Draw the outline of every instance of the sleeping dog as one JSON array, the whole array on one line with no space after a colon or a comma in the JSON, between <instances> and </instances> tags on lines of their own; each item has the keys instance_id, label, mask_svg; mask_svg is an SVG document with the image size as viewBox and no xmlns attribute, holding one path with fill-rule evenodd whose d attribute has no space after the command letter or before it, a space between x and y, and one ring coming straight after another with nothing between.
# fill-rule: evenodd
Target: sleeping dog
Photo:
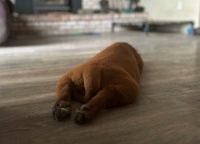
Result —
<instances>
[{"instance_id":1,"label":"sleeping dog","mask_svg":"<svg viewBox=\"0 0 200 144\"><path fill-rule=\"evenodd\" d=\"M139 83L143 65L143 62L140 56L137 52L132 46L127 43L117 42L106 48L95 56L82 64L74 68L67 73L62 76L58 82L57 87L57 99L53 108L52 112L55 119L61 121L66 119L70 116L71 110L71 101L74 100L82 103L82 106L76 111L75 120L76 123L81 124L85 123L91 120L103 109L113 107L121 106L133 103L137 98L139 94Z\"/></svg>"}]
</instances>

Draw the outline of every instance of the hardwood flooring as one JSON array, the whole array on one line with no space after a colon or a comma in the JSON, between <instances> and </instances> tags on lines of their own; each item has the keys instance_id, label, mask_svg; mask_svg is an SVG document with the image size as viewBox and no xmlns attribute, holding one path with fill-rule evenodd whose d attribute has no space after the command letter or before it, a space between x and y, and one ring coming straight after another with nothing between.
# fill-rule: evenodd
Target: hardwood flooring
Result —
<instances>
[{"instance_id":1,"label":"hardwood flooring","mask_svg":"<svg viewBox=\"0 0 200 144\"><path fill-rule=\"evenodd\" d=\"M54 144L62 143L69 144L153 144L196 144L200 143L200 48L200 41L199 37L191 37L183 35L173 34L161 34L151 33L148 37L144 33L130 32L119 32L121 33L110 34L77 36L47 37L40 37L36 38L30 37L13 37L9 43L5 46L0 47L0 144L45 144L43 143ZM58 122L53 119L51 113L51 109L55 99L55 88L57 80L62 74L91 57L105 47L116 41L123 41L131 43L141 54L144 61L144 68L141 83L141 96L138 104L103 111L89 124L81 126L75 124L72 115L71 119L64 122ZM75 104L74 109L80 104Z\"/></svg>"}]
</instances>

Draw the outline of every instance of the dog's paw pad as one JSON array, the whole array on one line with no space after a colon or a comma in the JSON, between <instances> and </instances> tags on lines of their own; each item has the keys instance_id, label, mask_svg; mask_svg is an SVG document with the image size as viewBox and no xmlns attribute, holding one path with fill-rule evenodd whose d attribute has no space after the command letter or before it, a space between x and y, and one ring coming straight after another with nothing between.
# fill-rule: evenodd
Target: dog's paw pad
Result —
<instances>
[{"instance_id":1,"label":"dog's paw pad","mask_svg":"<svg viewBox=\"0 0 200 144\"><path fill-rule=\"evenodd\" d=\"M87 105L85 104L84 104L79 108L81 109L77 111L75 117L75 122L78 124L83 124L88 122L89 120L89 109Z\"/></svg>"},{"instance_id":2,"label":"dog's paw pad","mask_svg":"<svg viewBox=\"0 0 200 144\"><path fill-rule=\"evenodd\" d=\"M81 111L77 111L75 117L75 122L78 124L84 124L88 122L89 120L87 115L86 112Z\"/></svg>"},{"instance_id":3,"label":"dog's paw pad","mask_svg":"<svg viewBox=\"0 0 200 144\"><path fill-rule=\"evenodd\" d=\"M53 116L56 120L61 121L66 120L70 115L71 114L71 110L70 106L66 104L66 102L61 101L58 105L54 107L52 111L53 115Z\"/></svg>"}]
</instances>

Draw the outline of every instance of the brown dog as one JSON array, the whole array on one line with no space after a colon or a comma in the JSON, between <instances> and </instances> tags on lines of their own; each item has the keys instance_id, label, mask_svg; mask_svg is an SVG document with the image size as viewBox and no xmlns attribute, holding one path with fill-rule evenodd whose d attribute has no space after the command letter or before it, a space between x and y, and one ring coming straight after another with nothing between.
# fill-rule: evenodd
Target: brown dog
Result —
<instances>
[{"instance_id":1,"label":"brown dog","mask_svg":"<svg viewBox=\"0 0 200 144\"><path fill-rule=\"evenodd\" d=\"M142 60L140 56L137 52L130 44L118 42L108 47L86 62L76 67L61 77L62 78L58 81L57 90L57 100L54 106L53 110L53 114L54 118L58 120L63 120L70 116L71 110L71 101L72 99L82 103L83 104L80 109L76 112L75 121L80 124L87 122L93 118L101 109L107 108L126 105L134 102L139 94L139 82L143 64Z\"/></svg>"}]
</instances>

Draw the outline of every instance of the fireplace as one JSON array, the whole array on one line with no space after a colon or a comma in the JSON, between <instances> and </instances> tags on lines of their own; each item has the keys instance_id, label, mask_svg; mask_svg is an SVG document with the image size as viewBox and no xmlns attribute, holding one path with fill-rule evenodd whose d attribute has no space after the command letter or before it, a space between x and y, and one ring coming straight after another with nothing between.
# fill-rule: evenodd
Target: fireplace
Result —
<instances>
[{"instance_id":1,"label":"fireplace","mask_svg":"<svg viewBox=\"0 0 200 144\"><path fill-rule=\"evenodd\" d=\"M82 1L80 0L16 0L16 2L15 9L17 13L24 14L37 14L41 13L56 12L66 12L79 13L77 12L81 9L82 3Z\"/></svg>"}]
</instances>

